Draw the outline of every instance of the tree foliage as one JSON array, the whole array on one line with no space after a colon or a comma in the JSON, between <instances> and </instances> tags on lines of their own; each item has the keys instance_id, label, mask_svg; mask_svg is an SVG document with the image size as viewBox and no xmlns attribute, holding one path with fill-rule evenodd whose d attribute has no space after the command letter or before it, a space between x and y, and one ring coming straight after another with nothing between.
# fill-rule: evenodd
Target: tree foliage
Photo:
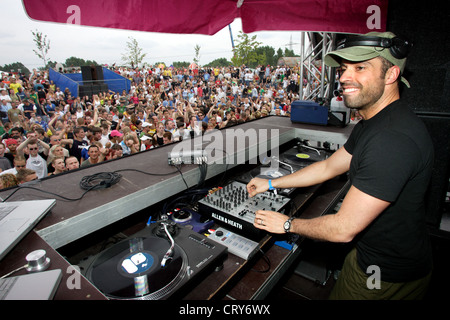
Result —
<instances>
[{"instance_id":1,"label":"tree foliage","mask_svg":"<svg viewBox=\"0 0 450 320\"><path fill-rule=\"evenodd\" d=\"M39 58L43 60L44 64L44 67L47 66L47 62L48 58L47 55L50 48L50 40L47 39L47 35L45 35L37 30L35 31L31 31L33 35L33 41L35 42L36 48L37 49L33 49L33 51Z\"/></svg>"},{"instance_id":2,"label":"tree foliage","mask_svg":"<svg viewBox=\"0 0 450 320\"><path fill-rule=\"evenodd\" d=\"M129 40L126 44L126 53L122 55L122 61L127 64L134 68L139 67L147 53L143 53L143 49L139 47L138 41L132 37L129 37L130 41Z\"/></svg>"},{"instance_id":3,"label":"tree foliage","mask_svg":"<svg viewBox=\"0 0 450 320\"><path fill-rule=\"evenodd\" d=\"M187 68L189 67L190 63L186 61L174 61L173 64L174 67L177 68Z\"/></svg>"},{"instance_id":4,"label":"tree foliage","mask_svg":"<svg viewBox=\"0 0 450 320\"><path fill-rule=\"evenodd\" d=\"M264 62L265 56L260 54L255 50L263 43L256 41L256 35L250 37L246 34L240 31L238 35L237 45L235 45L234 51L234 55L232 59L233 64L237 66L244 64L249 67L253 67Z\"/></svg>"},{"instance_id":5,"label":"tree foliage","mask_svg":"<svg viewBox=\"0 0 450 320\"><path fill-rule=\"evenodd\" d=\"M193 57L193 62L198 65L199 65L200 57L200 50L201 48L197 43L194 48L195 54L194 59Z\"/></svg>"},{"instance_id":6,"label":"tree foliage","mask_svg":"<svg viewBox=\"0 0 450 320\"><path fill-rule=\"evenodd\" d=\"M209 63L203 66L208 67L215 67L226 66L230 66L232 63L225 58L218 58Z\"/></svg>"},{"instance_id":7,"label":"tree foliage","mask_svg":"<svg viewBox=\"0 0 450 320\"><path fill-rule=\"evenodd\" d=\"M30 70L26 67L20 62L14 62L16 63L6 64L5 65L0 67L1 71L8 72L19 72L27 76L30 74Z\"/></svg>"},{"instance_id":8,"label":"tree foliage","mask_svg":"<svg viewBox=\"0 0 450 320\"><path fill-rule=\"evenodd\" d=\"M95 65L93 66L100 65L94 60L95 61L88 60L84 60L84 59L72 56L72 57L66 59L65 63L64 61L64 66L67 67L74 67L85 66L90 65L88 66Z\"/></svg>"}]
</instances>

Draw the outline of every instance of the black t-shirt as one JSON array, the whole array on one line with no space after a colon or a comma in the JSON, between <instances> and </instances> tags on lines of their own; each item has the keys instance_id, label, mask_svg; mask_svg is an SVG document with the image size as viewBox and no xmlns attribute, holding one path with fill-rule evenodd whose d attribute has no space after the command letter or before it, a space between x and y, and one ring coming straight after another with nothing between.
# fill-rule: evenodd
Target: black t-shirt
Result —
<instances>
[{"instance_id":1,"label":"black t-shirt","mask_svg":"<svg viewBox=\"0 0 450 320\"><path fill-rule=\"evenodd\" d=\"M352 185L361 191L374 197L390 202L390 206L382 213L364 230L358 235L356 243L358 262L364 273L370 265L379 266L381 273L381 280L391 282L403 282L418 279L429 273L432 267L431 250L426 226L424 197L430 180L434 154L432 141L423 122L401 101L397 100L370 119L360 121L355 127L344 147L352 156L350 168L350 178Z\"/></svg>"},{"instance_id":2,"label":"black t-shirt","mask_svg":"<svg viewBox=\"0 0 450 320\"><path fill-rule=\"evenodd\" d=\"M75 156L80 162L81 160L81 153L82 149L83 149L90 145L89 144L86 140L79 141L75 139L73 139L73 143L70 149L69 148L69 153L71 156Z\"/></svg>"}]
</instances>

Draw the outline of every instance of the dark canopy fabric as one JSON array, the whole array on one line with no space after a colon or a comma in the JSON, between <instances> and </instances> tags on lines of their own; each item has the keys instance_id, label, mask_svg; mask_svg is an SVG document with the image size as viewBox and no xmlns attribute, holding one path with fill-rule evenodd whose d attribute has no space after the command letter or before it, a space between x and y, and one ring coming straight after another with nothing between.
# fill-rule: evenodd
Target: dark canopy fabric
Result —
<instances>
[{"instance_id":1,"label":"dark canopy fabric","mask_svg":"<svg viewBox=\"0 0 450 320\"><path fill-rule=\"evenodd\" d=\"M241 18L244 33L273 30L286 31L319 31L343 33L366 33L370 31L385 31L388 5L388 0L57 0L22 0L25 10L30 18L35 20L62 23L78 24L88 26L154 32L188 34L200 34L213 35L231 23L237 18Z\"/></svg>"}]
</instances>

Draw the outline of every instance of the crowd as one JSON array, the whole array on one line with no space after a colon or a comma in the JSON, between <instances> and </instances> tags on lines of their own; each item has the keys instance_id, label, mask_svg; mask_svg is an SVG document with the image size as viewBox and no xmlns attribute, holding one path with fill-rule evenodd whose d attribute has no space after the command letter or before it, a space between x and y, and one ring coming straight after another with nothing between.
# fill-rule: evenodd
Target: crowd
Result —
<instances>
[{"instance_id":1,"label":"crowd","mask_svg":"<svg viewBox=\"0 0 450 320\"><path fill-rule=\"evenodd\" d=\"M74 97L68 89L57 87L48 77L48 72L34 70L29 77L19 74L4 75L0 84L0 189L37 179L139 152L184 139L215 129L219 129L254 119L270 115L289 116L291 102L299 99L299 69L286 67L260 66L254 70L243 66L239 68L234 67L185 69L181 68L113 68L114 71L131 80L131 89L127 92L100 92L92 96Z\"/></svg>"}]
</instances>

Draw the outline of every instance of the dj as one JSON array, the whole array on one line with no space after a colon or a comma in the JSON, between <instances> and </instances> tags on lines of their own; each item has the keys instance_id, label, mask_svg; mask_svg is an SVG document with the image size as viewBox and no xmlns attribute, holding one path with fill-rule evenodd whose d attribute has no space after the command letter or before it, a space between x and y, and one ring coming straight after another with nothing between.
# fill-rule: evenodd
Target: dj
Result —
<instances>
[{"instance_id":1,"label":"dj","mask_svg":"<svg viewBox=\"0 0 450 320\"><path fill-rule=\"evenodd\" d=\"M351 186L338 212L312 219L290 218L280 213L258 210L253 226L274 233L292 232L310 238L333 242L354 242L355 246L346 257L341 273L329 299L420 299L424 297L431 276L432 264L431 248L426 228L424 198L430 178L434 153L431 139L423 123L400 98L399 81L409 84L402 76L410 45L392 34L371 32L354 40L347 40L342 47L326 55L325 62L332 67L340 67L340 82L346 107L358 110L363 119L355 126L347 142L328 159L313 164L292 174L273 180L255 178L248 183L247 188L250 196L275 188L305 187L320 183L349 171ZM375 275L379 277L379 286L375 287L368 285ZM378 276L373 270L379 270Z\"/></svg>"}]
</instances>

